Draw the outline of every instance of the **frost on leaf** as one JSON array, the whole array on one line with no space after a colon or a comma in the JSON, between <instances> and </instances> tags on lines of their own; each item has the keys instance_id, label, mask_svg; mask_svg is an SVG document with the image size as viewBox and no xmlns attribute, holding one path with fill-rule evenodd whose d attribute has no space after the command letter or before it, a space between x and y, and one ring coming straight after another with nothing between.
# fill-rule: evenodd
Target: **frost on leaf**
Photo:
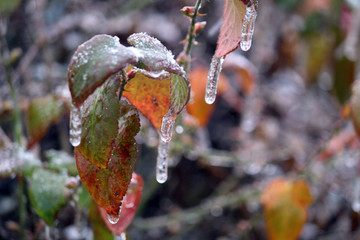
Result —
<instances>
[{"instance_id":1,"label":"frost on leaf","mask_svg":"<svg viewBox=\"0 0 360 240\"><path fill-rule=\"evenodd\" d=\"M254 19L252 14L256 14L258 6L258 0L225 0L223 15L223 22L220 30L220 34L218 39L217 48L215 53L215 57L219 58L224 57L230 53L238 48L242 40L242 35L244 41L250 41L252 36ZM244 46L248 46L249 42L243 42ZM251 46L251 40L250 43Z\"/></svg>"},{"instance_id":2,"label":"frost on leaf","mask_svg":"<svg viewBox=\"0 0 360 240\"><path fill-rule=\"evenodd\" d=\"M122 70L129 64L133 64L137 62L137 57L131 49L121 45L118 38L107 35L98 35L79 46L72 58L69 66L68 73L69 86L72 97L73 104L77 107L80 107L81 105L90 94L94 92L96 88L103 84L110 76Z\"/></svg>"},{"instance_id":3,"label":"frost on leaf","mask_svg":"<svg viewBox=\"0 0 360 240\"><path fill-rule=\"evenodd\" d=\"M138 204L139 205L141 198L144 183L143 182L143 178L135 173L133 173L132 178L125 196L123 202L120 213L118 216L118 222L115 224L111 224L108 220L108 216L106 212L103 208L99 207L101 215L104 221L111 232L116 235L123 233L130 224L135 215Z\"/></svg>"},{"instance_id":4,"label":"frost on leaf","mask_svg":"<svg viewBox=\"0 0 360 240\"><path fill-rule=\"evenodd\" d=\"M119 134L119 128L124 126L119 126L118 121L121 113L120 112L119 103L116 93L119 86L119 82L114 76L112 78L96 90L84 103L82 109L83 114L82 121L82 131L81 142L78 149L84 157L99 168L106 168L114 147L115 138L117 138Z\"/></svg>"},{"instance_id":5,"label":"frost on leaf","mask_svg":"<svg viewBox=\"0 0 360 240\"><path fill-rule=\"evenodd\" d=\"M60 209L66 202L66 200L70 193L68 188L65 186L68 178L66 175L62 174L39 168L34 171L30 179L29 192L31 202L37 214L48 224L52 226L54 225L54 219L57 213Z\"/></svg>"},{"instance_id":6,"label":"frost on leaf","mask_svg":"<svg viewBox=\"0 0 360 240\"><path fill-rule=\"evenodd\" d=\"M166 79L156 79L145 76L142 72L137 72L134 78L133 78L126 84L123 96L127 98L144 116L148 118L155 127L160 131L162 125L163 117L167 114L175 117L176 115L180 113L188 101L189 97L190 87L186 78L170 73Z\"/></svg>"},{"instance_id":7,"label":"frost on leaf","mask_svg":"<svg viewBox=\"0 0 360 240\"><path fill-rule=\"evenodd\" d=\"M267 234L270 240L295 240L299 237L302 227L306 221L307 213L307 209L312 200L312 196L308 184L303 180L290 181L288 180L279 178L272 181L262 194L261 199L264 206L264 215Z\"/></svg>"},{"instance_id":8,"label":"frost on leaf","mask_svg":"<svg viewBox=\"0 0 360 240\"><path fill-rule=\"evenodd\" d=\"M64 106L63 102L59 100L52 96L47 96L43 97L39 97L32 100L28 109L27 120L27 128L29 139L28 147L30 148L44 137L48 130L51 125L57 123L60 119L62 115L64 110Z\"/></svg>"},{"instance_id":9,"label":"frost on leaf","mask_svg":"<svg viewBox=\"0 0 360 240\"><path fill-rule=\"evenodd\" d=\"M182 67L178 65L174 58L172 54L158 39L151 37L145 33L135 33L128 37L128 42L136 48L135 52L139 53L138 54L139 60L137 66L146 70L154 72L158 72L164 70L168 72L183 76L185 76L185 73Z\"/></svg>"},{"instance_id":10,"label":"frost on leaf","mask_svg":"<svg viewBox=\"0 0 360 240\"><path fill-rule=\"evenodd\" d=\"M114 146L110 154L110 159L108 162L107 167L103 169L98 167L89 161L80 151L80 147L75 148L75 154L76 162L80 177L85 187L98 205L105 209L108 214L113 215L117 215L120 209L121 204L131 179L134 165L136 160L137 152L137 146L134 137L138 133L140 126L140 121L136 109L124 101L121 101L119 105L119 116L117 124L118 126L117 135L112 144Z\"/></svg>"}]
</instances>

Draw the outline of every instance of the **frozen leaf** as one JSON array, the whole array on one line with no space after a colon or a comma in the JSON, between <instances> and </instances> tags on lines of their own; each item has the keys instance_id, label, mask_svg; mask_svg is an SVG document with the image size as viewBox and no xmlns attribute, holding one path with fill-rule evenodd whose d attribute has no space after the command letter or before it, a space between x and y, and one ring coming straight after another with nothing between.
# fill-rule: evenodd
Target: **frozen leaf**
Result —
<instances>
[{"instance_id":1,"label":"frozen leaf","mask_svg":"<svg viewBox=\"0 0 360 240\"><path fill-rule=\"evenodd\" d=\"M264 206L264 215L267 234L270 240L294 240L298 238L307 216L307 209L312 200L312 198L308 184L303 180L289 181L285 179L274 179L264 191L261 197L261 200Z\"/></svg>"},{"instance_id":2,"label":"frozen leaf","mask_svg":"<svg viewBox=\"0 0 360 240\"><path fill-rule=\"evenodd\" d=\"M124 232L129 225L132 221L135 215L138 204L139 205L141 198L143 187L143 180L141 176L133 172L131 182L124 198L118 222L116 224L112 224L108 221L108 217L106 211L99 207L101 215L107 226L112 232L114 234L118 235Z\"/></svg>"},{"instance_id":3,"label":"frozen leaf","mask_svg":"<svg viewBox=\"0 0 360 240\"><path fill-rule=\"evenodd\" d=\"M95 165L100 168L106 168L114 147L115 138L118 136L119 127L124 127L119 124L118 123L120 115L119 101L116 95L116 92L119 86L119 81L114 77L97 89L84 103L82 109L83 114L82 121L82 131L81 142L78 149L86 159Z\"/></svg>"},{"instance_id":4,"label":"frozen leaf","mask_svg":"<svg viewBox=\"0 0 360 240\"><path fill-rule=\"evenodd\" d=\"M186 106L189 113L193 116L198 120L199 126L205 127L209 121L215 105L208 105L204 100L205 94L205 90L207 79L208 69L202 67L198 67L191 72L189 77L191 85L191 100ZM217 93L220 94L224 92L228 89L228 84L226 78L220 74L218 89Z\"/></svg>"},{"instance_id":5,"label":"frozen leaf","mask_svg":"<svg viewBox=\"0 0 360 240\"><path fill-rule=\"evenodd\" d=\"M133 78L126 84L123 96L127 98L144 116L148 118L155 127L161 131L162 119L167 112L173 115L179 114L187 103L189 96L189 82L184 78L174 74L169 74L167 79L160 80L148 77L141 72L137 72L134 78Z\"/></svg>"},{"instance_id":6,"label":"frozen leaf","mask_svg":"<svg viewBox=\"0 0 360 240\"><path fill-rule=\"evenodd\" d=\"M80 147L75 148L75 157L80 177L84 185L98 205L99 205L106 210L108 214L114 215L118 214L124 196L130 182L137 154L137 146L134 137L138 132L140 127L138 114L134 107L122 100L119 105L119 112L120 114L118 122L119 129L117 131L117 135L112 144L114 146L110 154L110 159L105 169L101 169L90 162L80 151Z\"/></svg>"},{"instance_id":7,"label":"frozen leaf","mask_svg":"<svg viewBox=\"0 0 360 240\"><path fill-rule=\"evenodd\" d=\"M151 37L145 33L135 33L128 37L128 42L136 48L135 52L138 52L139 62L138 60L137 66L144 69L149 71L158 72L163 70L179 75L185 76L185 73L182 67L178 65L174 58L172 54L158 39Z\"/></svg>"},{"instance_id":8,"label":"frozen leaf","mask_svg":"<svg viewBox=\"0 0 360 240\"><path fill-rule=\"evenodd\" d=\"M137 62L137 57L131 49L121 45L118 38L107 35L98 35L79 46L72 58L69 66L68 73L69 86L72 97L73 104L77 107L80 107L81 105L90 94L94 92L96 88L103 84L110 76L122 70L129 64L133 64Z\"/></svg>"},{"instance_id":9,"label":"frozen leaf","mask_svg":"<svg viewBox=\"0 0 360 240\"><path fill-rule=\"evenodd\" d=\"M74 176L78 174L74 157L70 155L64 151L50 150L49 150L44 153L49 161L48 164L48 168L54 170L60 171L66 169L69 173L70 174Z\"/></svg>"},{"instance_id":10,"label":"frozen leaf","mask_svg":"<svg viewBox=\"0 0 360 240\"><path fill-rule=\"evenodd\" d=\"M56 173L48 170L42 169L36 169L33 173L30 179L29 190L30 200L37 214L48 224L52 226L54 225L54 219L56 214L59 210L66 202L67 196L69 195L69 191L65 185L68 178L66 175Z\"/></svg>"},{"instance_id":11,"label":"frozen leaf","mask_svg":"<svg viewBox=\"0 0 360 240\"><path fill-rule=\"evenodd\" d=\"M220 33L215 54L215 57L219 58L224 57L230 53L238 48L242 40L243 33L243 27L250 31L252 36L253 31L252 26L253 22L249 22L249 24L245 24L247 15L247 9L251 8L256 11L257 11L258 0L225 0L223 15L223 22L220 31ZM248 37L251 37L246 35L246 39L243 39L244 43L248 44ZM248 20L251 21L256 19L249 18ZM251 38L250 39L250 46L251 44ZM247 34L248 32L244 33Z\"/></svg>"},{"instance_id":12,"label":"frozen leaf","mask_svg":"<svg viewBox=\"0 0 360 240\"><path fill-rule=\"evenodd\" d=\"M64 111L64 106L63 102L59 100L52 96L47 96L43 97L39 97L32 100L29 107L27 117L27 127L29 137L29 141L28 146L30 149L35 144L41 140L46 134L48 130L51 125L57 123L60 119Z\"/></svg>"}]
</instances>

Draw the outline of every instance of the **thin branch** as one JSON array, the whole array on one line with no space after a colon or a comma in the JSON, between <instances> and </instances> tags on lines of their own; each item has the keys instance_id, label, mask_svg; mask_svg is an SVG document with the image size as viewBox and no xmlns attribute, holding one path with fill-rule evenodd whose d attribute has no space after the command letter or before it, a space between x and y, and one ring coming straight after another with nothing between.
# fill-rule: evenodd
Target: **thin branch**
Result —
<instances>
[{"instance_id":1,"label":"thin branch","mask_svg":"<svg viewBox=\"0 0 360 240\"><path fill-rule=\"evenodd\" d=\"M194 14L192 18L190 29L188 35L188 43L186 47L186 55L190 55L191 48L193 43L194 33L194 29L199 8L200 8L201 0L197 0L195 7Z\"/></svg>"}]
</instances>

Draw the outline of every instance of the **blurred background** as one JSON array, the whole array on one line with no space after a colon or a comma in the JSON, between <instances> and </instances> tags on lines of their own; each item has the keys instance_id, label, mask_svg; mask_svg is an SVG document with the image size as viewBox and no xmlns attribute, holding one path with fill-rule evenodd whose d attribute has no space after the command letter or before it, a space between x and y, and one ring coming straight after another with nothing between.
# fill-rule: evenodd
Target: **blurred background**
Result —
<instances>
[{"instance_id":1,"label":"blurred background","mask_svg":"<svg viewBox=\"0 0 360 240\"><path fill-rule=\"evenodd\" d=\"M307 210L307 216L299 234L299 239L360 239L360 212L359 141L356 132L359 128L357 115L360 90L351 89L359 74L360 1L353 0L259 0L259 10L251 49L247 53L238 49L226 58L220 80L217 100L212 106L203 101L208 69L214 52L222 20L223 0L202 1L201 16L196 19L208 23L197 39L198 45L193 47L190 77L193 92L187 110L177 119L176 134L171 144L169 178L165 184L158 184L155 179L158 133L145 118L141 119L142 129L136 138L139 145L139 156L135 171L144 177L144 190L137 214L127 231L128 239L162 239L181 240L212 239L221 240L244 239L288 239L271 237L265 226L267 202L263 194L273 179L280 178L285 182L303 178L311 193L312 204ZM0 120L1 134L0 149L15 143L14 111L19 105L22 137L19 142L25 147L29 142L29 107L34 100L48 96L65 99L69 94L67 88L67 68L76 47L96 34L104 33L118 36L122 44L128 46L126 38L134 32L145 32L161 41L176 56L184 49L181 41L185 39L190 23L180 11L183 6L194 5L195 1L165 0L0 0ZM84 189L80 198L67 201L57 212L54 227L48 229L34 211L23 190L31 180L18 174L4 151L0 151L0 239L20 239L19 231L25 239L112 239L105 225L92 217L91 202ZM69 142L69 109L65 106L34 147L26 150L41 160L42 165L51 166L52 154L66 156L67 168L74 168L73 149ZM25 218L18 212L22 204L25 211ZM69 175L76 176L76 171L69 171ZM15 91L17 101L11 96Z\"/></svg>"}]
</instances>

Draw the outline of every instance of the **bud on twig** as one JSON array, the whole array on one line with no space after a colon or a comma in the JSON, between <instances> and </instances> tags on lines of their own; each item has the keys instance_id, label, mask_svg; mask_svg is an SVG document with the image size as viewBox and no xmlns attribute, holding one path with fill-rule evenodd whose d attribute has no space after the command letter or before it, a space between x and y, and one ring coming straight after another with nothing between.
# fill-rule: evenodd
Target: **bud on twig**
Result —
<instances>
[{"instance_id":1,"label":"bud on twig","mask_svg":"<svg viewBox=\"0 0 360 240\"><path fill-rule=\"evenodd\" d=\"M203 30L205 27L207 23L206 21L201 21L203 22L199 22L195 24L194 29L194 36L198 36Z\"/></svg>"}]
</instances>

